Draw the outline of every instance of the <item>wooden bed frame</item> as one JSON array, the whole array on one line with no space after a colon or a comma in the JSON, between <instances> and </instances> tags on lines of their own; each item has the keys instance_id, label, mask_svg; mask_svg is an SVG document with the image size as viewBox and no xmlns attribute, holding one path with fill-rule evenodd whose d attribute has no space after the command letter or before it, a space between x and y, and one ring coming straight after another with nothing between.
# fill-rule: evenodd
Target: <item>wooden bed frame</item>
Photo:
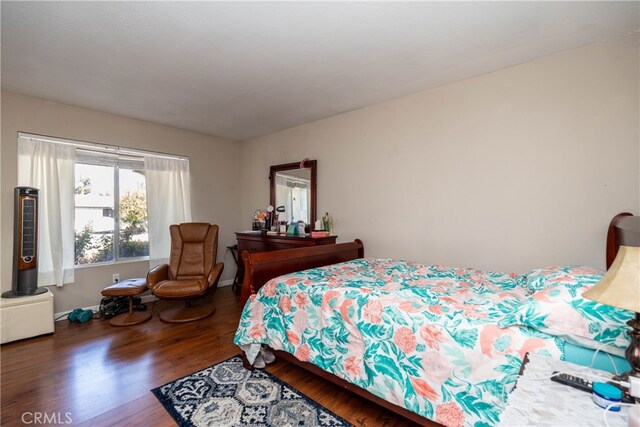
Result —
<instances>
[{"instance_id":1,"label":"wooden bed frame","mask_svg":"<svg viewBox=\"0 0 640 427\"><path fill-rule=\"evenodd\" d=\"M611 221L608 230L607 234L606 253L606 265L607 271L615 259L620 245L619 238L615 228L618 222L623 218L629 216L634 216L626 211L615 216Z\"/></svg>"},{"instance_id":2,"label":"wooden bed frame","mask_svg":"<svg viewBox=\"0 0 640 427\"><path fill-rule=\"evenodd\" d=\"M276 251L251 253L245 250L242 254L242 258L245 268L245 273L241 295L241 304L244 306L251 295L255 293L267 282L271 279L285 274L347 261L364 257L364 248L361 240L357 239L353 242L346 243L280 250Z\"/></svg>"},{"instance_id":3,"label":"wooden bed frame","mask_svg":"<svg viewBox=\"0 0 640 427\"><path fill-rule=\"evenodd\" d=\"M363 243L357 238L354 242L331 245L257 253L243 252L242 257L245 267L245 274L240 302L244 305L251 295L255 293L267 282L271 279L285 274L365 257ZM274 351L277 357L299 366L364 398L421 425L434 426L441 425L406 409L388 402L359 387L321 369L312 364L300 361L292 355L283 351ZM611 221L607 235L606 254L606 264L608 269L616 255L620 244L616 235L615 226L620 219L633 214L627 212L616 215ZM243 356L245 367L252 370L252 368Z\"/></svg>"}]
</instances>

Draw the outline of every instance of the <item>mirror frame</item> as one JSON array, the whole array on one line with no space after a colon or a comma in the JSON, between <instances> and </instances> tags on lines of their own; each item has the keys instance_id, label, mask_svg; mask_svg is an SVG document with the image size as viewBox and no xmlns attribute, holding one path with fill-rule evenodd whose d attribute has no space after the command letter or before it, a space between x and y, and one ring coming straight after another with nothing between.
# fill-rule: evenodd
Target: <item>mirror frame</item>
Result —
<instances>
[{"instance_id":1,"label":"mirror frame","mask_svg":"<svg viewBox=\"0 0 640 427\"><path fill-rule=\"evenodd\" d=\"M312 229L317 218L317 160L304 160L304 168L310 169L311 190L310 223L306 225ZM290 163L277 165L272 165L270 168L269 178L270 182L270 205L277 207L275 199L276 198L275 181L274 177L277 172L299 169L304 169L300 167L301 162Z\"/></svg>"}]
</instances>

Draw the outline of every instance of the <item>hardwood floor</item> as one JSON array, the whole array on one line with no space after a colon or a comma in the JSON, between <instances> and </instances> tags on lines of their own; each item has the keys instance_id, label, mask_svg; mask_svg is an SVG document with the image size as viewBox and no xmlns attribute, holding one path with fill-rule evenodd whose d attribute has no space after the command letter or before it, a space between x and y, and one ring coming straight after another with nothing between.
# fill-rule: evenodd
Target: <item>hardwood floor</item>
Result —
<instances>
[{"instance_id":1,"label":"hardwood floor","mask_svg":"<svg viewBox=\"0 0 640 427\"><path fill-rule=\"evenodd\" d=\"M100 426L167 426L176 424L149 390L178 378L204 368L240 353L232 341L241 310L238 297L233 294L230 287L223 287L213 296L217 312L209 318L184 324L168 324L160 321L156 315L147 323L126 327L114 328L105 320L92 320L86 324L71 323L67 321L56 322L55 334L6 344L1 347L1 426L33 424L37 415L53 417L63 425L70 417L73 425ZM334 412L358 426L412 425L408 421L357 396L284 361L279 361L268 366L267 370ZM157 304L160 311L165 301Z\"/></svg>"}]
</instances>

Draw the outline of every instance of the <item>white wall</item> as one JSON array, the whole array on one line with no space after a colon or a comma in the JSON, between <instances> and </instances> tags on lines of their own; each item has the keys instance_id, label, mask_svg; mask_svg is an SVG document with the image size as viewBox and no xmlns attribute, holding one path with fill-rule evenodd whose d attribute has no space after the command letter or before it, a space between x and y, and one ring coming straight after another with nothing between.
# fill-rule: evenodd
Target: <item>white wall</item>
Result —
<instances>
[{"instance_id":1,"label":"white wall","mask_svg":"<svg viewBox=\"0 0 640 427\"><path fill-rule=\"evenodd\" d=\"M5 92L1 92L1 175L0 278L2 291L11 290L13 222L13 189L17 184L17 132L20 131L170 153L185 155L190 158L193 220L217 223L220 227L218 259L226 262L222 280L232 280L235 273L235 265L230 255L225 256L225 246L236 243L234 233L239 225L238 216L240 200L239 189L239 170L240 148L238 142L140 121L72 106ZM149 262L135 262L79 268L75 271L75 283L66 285L62 288L54 288L56 312L98 304L101 298L100 291L111 282L112 274L118 272L121 278L145 276L149 268Z\"/></svg>"},{"instance_id":2,"label":"white wall","mask_svg":"<svg viewBox=\"0 0 640 427\"><path fill-rule=\"evenodd\" d=\"M607 226L614 214L627 210L640 215L639 80L638 34L625 38L584 47L510 68L265 136L242 144L242 222L248 227L250 213L269 204L268 166L310 158L318 160L318 213L331 212L340 241L362 238L367 256L405 258L426 262L520 272L543 265L577 263L604 268L604 245Z\"/></svg>"}]
</instances>

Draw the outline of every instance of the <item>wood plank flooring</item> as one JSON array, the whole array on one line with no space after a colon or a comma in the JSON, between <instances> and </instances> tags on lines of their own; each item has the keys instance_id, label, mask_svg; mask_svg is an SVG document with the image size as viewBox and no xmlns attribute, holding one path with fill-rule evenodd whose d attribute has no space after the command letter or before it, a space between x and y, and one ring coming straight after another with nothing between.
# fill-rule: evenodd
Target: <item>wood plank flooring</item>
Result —
<instances>
[{"instance_id":1,"label":"wood plank flooring","mask_svg":"<svg viewBox=\"0 0 640 427\"><path fill-rule=\"evenodd\" d=\"M86 324L71 323L67 321L57 322L55 334L2 345L0 352L1 412L0 422L2 426L34 425L33 418L38 412L65 422L68 413L73 425L100 426L170 426L176 424L149 390L241 353L232 341L241 310L238 297L233 294L230 287L219 288L213 298L217 311L209 318L184 324L168 324L160 321L156 314L149 322L128 327L114 328L103 320L92 320ZM284 361L278 361L268 366L267 370L326 407L358 426L388 426L413 425L404 419L357 396ZM161 310L165 302L161 302L156 309Z\"/></svg>"}]
</instances>

